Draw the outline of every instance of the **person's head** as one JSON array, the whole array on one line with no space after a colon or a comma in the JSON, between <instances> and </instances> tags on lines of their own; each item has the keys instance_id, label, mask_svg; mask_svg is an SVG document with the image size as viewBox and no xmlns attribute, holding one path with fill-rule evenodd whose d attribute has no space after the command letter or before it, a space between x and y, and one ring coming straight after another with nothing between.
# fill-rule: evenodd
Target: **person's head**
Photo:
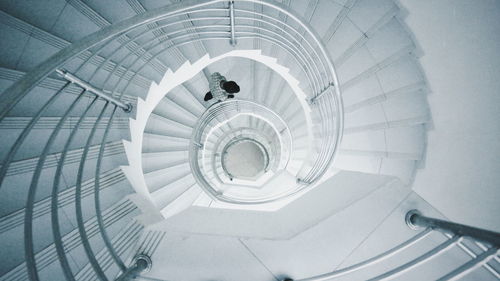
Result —
<instances>
[{"instance_id":1,"label":"person's head","mask_svg":"<svg viewBox=\"0 0 500 281\"><path fill-rule=\"evenodd\" d=\"M240 88L236 82L232 81L228 81L223 83L222 87L226 92L231 94L236 93L238 93L240 90Z\"/></svg>"}]
</instances>

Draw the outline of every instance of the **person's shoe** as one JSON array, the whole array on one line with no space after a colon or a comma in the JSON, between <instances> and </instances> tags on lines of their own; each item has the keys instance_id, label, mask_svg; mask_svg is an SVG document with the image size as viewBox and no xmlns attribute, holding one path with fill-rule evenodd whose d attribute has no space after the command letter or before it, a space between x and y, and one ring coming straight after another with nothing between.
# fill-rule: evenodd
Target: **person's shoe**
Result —
<instances>
[{"instance_id":1,"label":"person's shoe","mask_svg":"<svg viewBox=\"0 0 500 281\"><path fill-rule=\"evenodd\" d=\"M213 97L212 93L211 92L207 92L204 98L204 101L207 101L212 99Z\"/></svg>"}]
</instances>

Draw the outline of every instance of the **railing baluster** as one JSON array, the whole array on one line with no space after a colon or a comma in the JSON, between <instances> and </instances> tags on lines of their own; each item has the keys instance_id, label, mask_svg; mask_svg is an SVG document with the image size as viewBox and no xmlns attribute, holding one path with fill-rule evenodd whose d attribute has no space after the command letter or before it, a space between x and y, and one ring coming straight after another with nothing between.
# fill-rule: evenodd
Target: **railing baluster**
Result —
<instances>
[{"instance_id":1,"label":"railing baluster","mask_svg":"<svg viewBox=\"0 0 500 281\"><path fill-rule=\"evenodd\" d=\"M64 86L51 97L41 108L32 119L26 127L21 133L16 140L14 144L5 158L0 169L0 188L5 177L9 166L13 159L16 153L37 122L47 110L56 100L60 93L61 93L69 86L70 82L67 82Z\"/></svg>"},{"instance_id":2,"label":"railing baluster","mask_svg":"<svg viewBox=\"0 0 500 281\"><path fill-rule=\"evenodd\" d=\"M86 162L87 155L94 136L97 130L98 126L102 119L104 115L109 104L110 103L106 102L92 128L88 136L81 158L80 164L78 170L75 188L75 211L76 215L77 225L80 235L82 245L89 261L99 280L106 281L108 280L102 268L98 262L90 244L84 222L81 195L82 185L84 169Z\"/></svg>"},{"instance_id":3,"label":"railing baluster","mask_svg":"<svg viewBox=\"0 0 500 281\"><path fill-rule=\"evenodd\" d=\"M133 108L132 104L128 103L126 104L119 100L105 93L101 90L96 88L88 83L82 80L74 75L63 69L56 69L57 73L61 75L65 79L72 83L76 84L81 87L87 91L96 95L102 98L107 101L112 103L121 108L126 112L131 112Z\"/></svg>"},{"instance_id":4,"label":"railing baluster","mask_svg":"<svg viewBox=\"0 0 500 281\"><path fill-rule=\"evenodd\" d=\"M317 100L323 96L328 91L330 87L334 87L335 85L333 83L329 83L331 84L328 84L328 86L324 88L321 92L309 100L310 105L311 104L315 104Z\"/></svg>"},{"instance_id":5,"label":"railing baluster","mask_svg":"<svg viewBox=\"0 0 500 281\"><path fill-rule=\"evenodd\" d=\"M487 251L483 253L449 273L437 280L438 281L442 281L457 280L461 278L475 269L479 267L488 262L488 260L492 258L498 254L498 248L492 247Z\"/></svg>"},{"instance_id":6,"label":"railing baluster","mask_svg":"<svg viewBox=\"0 0 500 281\"><path fill-rule=\"evenodd\" d=\"M477 228L460 224L428 217L423 216L418 210L412 210L407 213L406 218L406 222L409 227L414 229L419 227L430 228L452 233L456 235L470 237L476 240L485 242L492 245L496 247L500 247L500 233L495 232Z\"/></svg>"},{"instance_id":7,"label":"railing baluster","mask_svg":"<svg viewBox=\"0 0 500 281\"><path fill-rule=\"evenodd\" d=\"M369 280L369 281L388 280L396 277L414 268L419 265L440 254L444 252L453 246L460 241L461 237L456 235L451 238L417 258L383 274Z\"/></svg>"},{"instance_id":8,"label":"railing baluster","mask_svg":"<svg viewBox=\"0 0 500 281\"><path fill-rule=\"evenodd\" d=\"M114 116L116 112L117 106L115 106L112 111L102 139L98 157L97 160L95 172L94 197L94 202L96 213L96 218L101 235L103 239L105 245L114 261L123 272L126 271L126 267L122 260L114 249L106 230L104 221L102 217L101 203L100 198L100 177L101 169L104 153L105 144L110 131Z\"/></svg>"},{"instance_id":9,"label":"railing baluster","mask_svg":"<svg viewBox=\"0 0 500 281\"><path fill-rule=\"evenodd\" d=\"M135 280L135 276L136 277L142 272L147 271L151 268L152 264L151 258L148 256L143 254L139 254L141 255L138 255L134 258L133 265L126 270L123 274L116 279L116 281L124 281Z\"/></svg>"},{"instance_id":10,"label":"railing baluster","mask_svg":"<svg viewBox=\"0 0 500 281\"><path fill-rule=\"evenodd\" d=\"M389 258L402 251L414 245L425 238L431 233L431 229L427 229L423 231L404 242L378 255L364 261L345 268L340 269L332 272L304 279L300 279L300 281L321 281L332 280L332 278L339 277L351 273L382 261Z\"/></svg>"},{"instance_id":11,"label":"railing baluster","mask_svg":"<svg viewBox=\"0 0 500 281\"><path fill-rule=\"evenodd\" d=\"M71 281L75 280L63 245L59 221L59 205L58 201L59 197L59 188L61 180L62 171L66 158L69 149L73 139L79 130L80 125L97 100L96 96L81 115L74 128L71 132L62 151L59 162L56 169L51 198L51 221L55 247L63 272L67 280Z\"/></svg>"},{"instance_id":12,"label":"railing baluster","mask_svg":"<svg viewBox=\"0 0 500 281\"><path fill-rule=\"evenodd\" d=\"M41 175L44 162L49 151L60 131L64 123L67 119L69 115L79 102L84 95L80 95L71 104L60 119L56 127L52 132L39 157L36 168L33 174L28 193L25 210L24 229L24 235L25 257L29 279L35 281L39 280L38 271L35 259L35 252L33 237L33 215L35 198L39 180Z\"/></svg>"},{"instance_id":13,"label":"railing baluster","mask_svg":"<svg viewBox=\"0 0 500 281\"><path fill-rule=\"evenodd\" d=\"M235 25L234 6L234 1L230 1L229 3L230 15L230 22L231 36L230 43L232 46L236 46L237 42L236 43L235 32Z\"/></svg>"},{"instance_id":14,"label":"railing baluster","mask_svg":"<svg viewBox=\"0 0 500 281\"><path fill-rule=\"evenodd\" d=\"M468 246L461 241L461 242L456 245L460 248L472 258L474 259L479 255L477 255L471 250L470 250ZM485 268L487 270L498 279L500 279L500 273L496 271L493 267L486 263L482 264ZM452 235L448 233L444 233L443 231L443 235L444 235L448 238L452 237ZM487 248L483 249L484 248L480 248L485 251L488 250ZM496 255L495 258L498 258Z\"/></svg>"}]
</instances>

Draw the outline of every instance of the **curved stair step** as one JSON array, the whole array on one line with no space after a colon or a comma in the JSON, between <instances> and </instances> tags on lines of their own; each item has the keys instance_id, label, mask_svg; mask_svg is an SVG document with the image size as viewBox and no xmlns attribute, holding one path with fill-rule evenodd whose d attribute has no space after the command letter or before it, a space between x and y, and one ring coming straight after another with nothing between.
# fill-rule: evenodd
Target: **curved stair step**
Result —
<instances>
[{"instance_id":1,"label":"curved stair step","mask_svg":"<svg viewBox=\"0 0 500 281\"><path fill-rule=\"evenodd\" d=\"M157 170L167 168L189 162L188 155L188 151L168 151L166 152L162 152L142 153L142 158L143 170L146 174Z\"/></svg>"},{"instance_id":2,"label":"curved stair step","mask_svg":"<svg viewBox=\"0 0 500 281\"><path fill-rule=\"evenodd\" d=\"M375 124L386 123L395 123L399 121L413 119L430 120L430 115L428 105L424 96L417 94L410 95L405 95L392 98L382 103L370 105L345 115L345 127L347 131L352 128L367 127Z\"/></svg>"},{"instance_id":3,"label":"curved stair step","mask_svg":"<svg viewBox=\"0 0 500 281\"><path fill-rule=\"evenodd\" d=\"M206 109L186 88L182 86L178 86L165 95L165 98L173 101L183 108L188 111L192 114L196 116L201 116Z\"/></svg>"},{"instance_id":4,"label":"curved stair step","mask_svg":"<svg viewBox=\"0 0 500 281\"><path fill-rule=\"evenodd\" d=\"M190 139L191 135L192 128L155 114L151 114L150 118L148 121L144 131L151 134L155 134L167 136L178 137Z\"/></svg>"},{"instance_id":5,"label":"curved stair step","mask_svg":"<svg viewBox=\"0 0 500 281\"><path fill-rule=\"evenodd\" d=\"M143 145L142 152L145 153L163 152L172 151L186 151L189 149L189 145L188 141L184 138L179 138L168 136L144 133L143 140Z\"/></svg>"},{"instance_id":6,"label":"curved stair step","mask_svg":"<svg viewBox=\"0 0 500 281\"><path fill-rule=\"evenodd\" d=\"M198 185L196 184L188 189L173 200L167 206L161 210L162 215L166 218L171 217L189 208L202 192Z\"/></svg>"},{"instance_id":7,"label":"curved stair step","mask_svg":"<svg viewBox=\"0 0 500 281\"><path fill-rule=\"evenodd\" d=\"M146 174L144 174L146 185L150 193L154 192L159 189L163 187L173 180L179 177L179 175L184 175L186 171L189 171L190 169L189 163L186 162L175 166L153 171Z\"/></svg>"},{"instance_id":8,"label":"curved stair step","mask_svg":"<svg viewBox=\"0 0 500 281\"><path fill-rule=\"evenodd\" d=\"M174 101L164 98L163 98L153 111L154 114L158 115L163 117L174 121L188 127L194 127L198 117L194 115L190 112L184 109L178 105Z\"/></svg>"},{"instance_id":9,"label":"curved stair step","mask_svg":"<svg viewBox=\"0 0 500 281\"><path fill-rule=\"evenodd\" d=\"M382 130L365 131L344 135L340 149L343 151L361 151L393 154L394 152L394 157L398 154L405 155L413 155L418 157L409 159L419 160L423 153L425 145L425 136L426 130L423 125L418 125L416 126L408 127L390 128Z\"/></svg>"},{"instance_id":10,"label":"curved stair step","mask_svg":"<svg viewBox=\"0 0 500 281\"><path fill-rule=\"evenodd\" d=\"M335 160L333 167L341 170L362 172L372 174L377 174L381 175L394 176L400 179L404 183L408 185L412 182L417 166L417 161L404 159L383 158L375 156L363 156L342 154L340 152Z\"/></svg>"},{"instance_id":11,"label":"curved stair step","mask_svg":"<svg viewBox=\"0 0 500 281\"><path fill-rule=\"evenodd\" d=\"M185 191L196 183L195 179L190 172L188 172L182 175L177 179L173 180L165 186L152 193L151 196L155 204L160 210L166 207L179 196Z\"/></svg>"}]
</instances>

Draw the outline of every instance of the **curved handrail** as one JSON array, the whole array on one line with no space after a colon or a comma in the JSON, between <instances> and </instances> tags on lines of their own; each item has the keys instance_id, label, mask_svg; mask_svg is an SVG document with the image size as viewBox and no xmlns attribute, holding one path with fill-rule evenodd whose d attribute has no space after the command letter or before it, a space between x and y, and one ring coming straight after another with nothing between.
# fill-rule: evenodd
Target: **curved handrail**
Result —
<instances>
[{"instance_id":1,"label":"curved handrail","mask_svg":"<svg viewBox=\"0 0 500 281\"><path fill-rule=\"evenodd\" d=\"M364 261L358 263L345 268L328 273L319 275L313 277L297 280L298 281L325 281L330 280L334 278L342 276L369 266L373 264L377 263L394 255L414 245L428 236L432 233L432 229L427 229L414 236L402 243L382 253Z\"/></svg>"},{"instance_id":2,"label":"curved handrail","mask_svg":"<svg viewBox=\"0 0 500 281\"><path fill-rule=\"evenodd\" d=\"M168 18L173 19L182 15L201 14L205 11L221 12L225 10L211 7L223 1L222 0L200 1L192 0L160 8L131 18L104 28L63 49L36 67L7 89L2 96L3 102L0 106L0 121L4 118L31 90L56 69L85 51L89 51L90 55L78 66L79 70L98 56L104 48L119 39L118 48L127 48L132 44L139 44L127 33L147 24ZM252 20L261 24L257 26L237 24L237 30L234 34L242 40L259 38L281 48L304 73L304 81L308 83L312 92L308 95L313 96L327 84L333 83L337 85L335 73L328 55L317 36L308 25L281 4L265 0L241 0L271 8L274 11L278 10L299 23L300 31L286 21L278 20L266 14ZM51 144L47 143L40 158L30 185L25 216L25 228L26 260L29 270L30 280L38 280L37 269L34 259L32 230L33 206L41 170ZM170 41L178 40L168 49L203 41L228 39L227 34L210 31L203 33L204 26L195 26L174 32ZM42 106L11 148L0 169L0 185L5 176L8 168L19 148L40 118L57 99L70 83L66 83L46 104ZM322 97L318 107L326 118L321 127L326 132L341 128L337 123L342 121L342 116L332 121L328 119L331 113L341 113L341 101L337 86L329 97ZM87 161L89 143L98 125L102 120L105 110L104 108L94 126L83 153L77 178L76 195L77 214L79 218L78 225L80 232L85 232L81 215L81 190L82 170ZM323 144L323 151L316 160L317 165L313 166L309 173L311 179L317 179L330 163L341 134L336 134L337 143L333 146L327 143ZM95 195L96 211L100 231L105 244L114 260L122 270L124 266L114 252L99 217L101 212L99 205L99 180L97 176L94 188ZM134 65L139 67L126 84L119 96L124 94L134 79L149 62L159 57L166 49L149 56L144 54L154 51L158 44L152 44L139 55L142 64ZM131 50L115 65L104 80L104 85L108 85L121 67L125 67L125 71L119 75L118 81L114 86L113 93L117 90L120 83L132 67L122 65L134 51ZM59 132L69 113L76 105L72 105L58 123L49 140L53 140ZM99 277L103 279L103 274L94 265L91 255L90 246L85 246L85 233L81 233L84 246L87 255ZM113 56L109 56L95 68L90 79L94 78L98 71L112 61ZM100 144L96 176L100 170L106 136ZM252 19L247 15L256 15L254 10L235 9L237 14L246 14L238 19ZM57 225L57 196L52 198L52 219ZM70 135L74 136L84 117L83 113ZM185 22L204 22L203 18L189 17ZM67 267L67 263L61 262L65 275L72 274ZM67 155L69 146L65 146L60 155ZM63 248L57 241L60 260ZM194 39L190 39L191 31L200 36ZM56 184L51 191L56 195L59 188ZM205 24L207 29L216 29L215 25L209 26ZM106 128L107 133L112 121L111 117ZM141 42L140 47L146 46L149 42ZM64 165L63 161L59 160L58 167ZM54 237L60 236L58 228ZM67 139L67 144L71 142L72 137ZM163 27L158 23L158 31ZM161 36L172 36L172 34L165 34ZM84 114L89 111L87 107ZM212 19L216 16L205 18Z\"/></svg>"},{"instance_id":3,"label":"curved handrail","mask_svg":"<svg viewBox=\"0 0 500 281\"><path fill-rule=\"evenodd\" d=\"M201 187L214 199L229 203L240 203L249 204L266 203L277 199L275 198L271 199L267 198L258 200L254 199L233 198L222 194L206 179L201 171L198 160L198 154L201 148L197 144L203 143L206 138L207 140L210 130L206 129L212 127L208 125L219 116L228 113L233 112L236 114L240 114L246 110L248 110L254 114L257 109L267 113L277 121L270 121L273 122L277 122L284 128L287 135L286 139L291 140L283 145L287 145L287 151L291 152L293 148L293 143L291 133L285 121L277 114L265 107L255 102L244 100L229 100L217 103L211 105L198 120L193 129L193 133L190 142L189 157L189 161L193 175ZM280 137L280 129L274 128L279 139ZM283 197L283 194L278 197Z\"/></svg>"},{"instance_id":4,"label":"curved handrail","mask_svg":"<svg viewBox=\"0 0 500 281\"><path fill-rule=\"evenodd\" d=\"M94 198L94 202L96 217L98 225L102 238L107 249L115 263L116 263L122 272L125 272L127 269L123 261L116 252L107 233L104 222L102 216L100 196L100 177L102 162L104 154L104 150L105 146L102 144L105 144L109 134L111 127L117 108L117 106L114 106L107 125L103 135L99 152L96 165L95 171Z\"/></svg>"},{"instance_id":5,"label":"curved handrail","mask_svg":"<svg viewBox=\"0 0 500 281\"><path fill-rule=\"evenodd\" d=\"M54 181L51 198L51 219L52 229L56 251L64 274L67 280L74 280L73 274L66 255L62 241L62 237L59 224L59 212L58 207L59 187L61 179L63 166L70 146L83 120L93 106L99 97L95 97L91 103L87 107L80 117L75 126L75 129L71 131L71 132L62 151L61 156L56 169Z\"/></svg>"},{"instance_id":6,"label":"curved handrail","mask_svg":"<svg viewBox=\"0 0 500 281\"><path fill-rule=\"evenodd\" d=\"M459 236L453 236L453 237L443 242L434 248L417 258L404 264L373 278L369 279L369 281L385 280L389 277L393 278L398 276L403 273L412 269L413 268L446 251L460 241L461 237Z\"/></svg>"},{"instance_id":7,"label":"curved handrail","mask_svg":"<svg viewBox=\"0 0 500 281\"><path fill-rule=\"evenodd\" d=\"M235 138L234 138L228 143L224 146L222 150L222 154L224 154L230 146L234 145L240 142L249 142L253 143L257 146L264 156L264 160L265 162L264 166L264 171L267 171L269 164L270 160L269 159L269 155L263 144L257 141L253 138L247 137L237 137ZM230 177L232 177L232 174L228 171L226 166L222 160L221 162L222 168L225 173Z\"/></svg>"},{"instance_id":8,"label":"curved handrail","mask_svg":"<svg viewBox=\"0 0 500 281\"><path fill-rule=\"evenodd\" d=\"M240 30L233 32L242 40L259 38L281 48L286 53L293 57L297 66L301 68L312 91L310 95L315 101L315 107L322 119L320 132L324 133L323 139L317 142L322 152L314 159L310 169L305 169L301 181L303 186L310 185L319 179L331 164L335 155L342 136L343 122L343 109L338 80L331 60L319 37L309 25L283 5L269 0L239 0L259 4L276 10L295 20L304 31L299 31L285 21L278 20L265 14L260 14L261 18L238 17L262 23L265 27L246 25L234 25L238 29L250 29L250 31ZM6 90L2 96L4 101L0 106L0 121L39 83L57 68L83 52L105 42L78 66L78 70L100 55L100 51L118 39L127 37L119 45L119 49L127 48L131 43L138 44L126 33L146 24L180 16L213 11L225 11L209 7L224 0L200 1L192 0L165 7L145 13L105 28L62 50L35 68ZM52 132L40 155L29 187L25 212L24 231L25 252L28 275L31 280L38 280L38 273L34 256L33 237L33 214L35 198L41 173L49 151L69 115L79 103L85 91L81 92L63 115ZM121 74L112 91L117 90L120 83L132 67L140 66L126 84L120 95L124 94L135 77L152 61L168 50L189 44L211 40L228 40L228 34L221 31L199 31L203 29L223 27L215 25L186 28L160 36L166 37L174 35L169 41L177 41L171 46L153 54L149 53L162 44L149 45L153 40L143 42L141 47L149 46L138 56L137 61L147 58L138 65L134 63ZM70 145L83 120L98 99L94 98L81 115L66 141L59 160L51 197L51 216L56 250L66 278L70 280L74 279L65 254L58 222L58 193L62 168ZM93 268L101 280L107 279L93 254L83 224L81 200L82 176L91 141L106 111L107 102L93 126L82 155L78 172L75 197L78 225L85 250ZM94 199L99 230L107 248L115 261L124 273L127 269L111 244L101 216L99 178L104 151L104 146L115 112L115 107L108 122L100 147L95 173ZM67 87L67 83L43 104L10 149L0 168L0 186L4 178L9 166L22 144L41 117ZM357 270L386 258L415 244L430 233L429 228L409 240L378 256L352 266L307 280L325 280ZM455 236L422 256L412 261L376 277L375 280L388 278L404 272L442 252L461 240ZM470 262L446 275L441 279L451 279L460 276L496 253L498 249L491 247ZM108 84L126 60L137 53L130 51L117 63L104 80L104 86ZM208 21L217 17L193 18L166 24L173 25L185 22ZM91 76L91 80L107 63L112 62L113 54L97 67ZM259 14L253 10L235 9L236 13ZM199 36L193 39L189 38L193 33L182 33L192 30ZM160 24L155 30L162 30ZM151 28L146 34L153 32ZM224 114L224 110L216 113Z\"/></svg>"},{"instance_id":9,"label":"curved handrail","mask_svg":"<svg viewBox=\"0 0 500 281\"><path fill-rule=\"evenodd\" d=\"M16 140L14 144L9 151L7 155L0 168L0 189L10 164L14 158L15 155L21 146L28 135L34 127L35 125L41 117L47 110L56 100L59 95L68 87L70 83L68 81L64 86L51 97L41 108L35 115L28 124L23 130Z\"/></svg>"},{"instance_id":10,"label":"curved handrail","mask_svg":"<svg viewBox=\"0 0 500 281\"><path fill-rule=\"evenodd\" d=\"M323 142L322 149L325 153L320 153L309 172L302 180L310 185L321 176L331 164L338 144L340 142L341 134L337 133L338 134L330 134L331 138L327 139L335 139L336 141ZM335 118L335 126L338 132L342 130L340 124L342 123L341 104L341 98L337 98L333 101L337 110L326 109L324 116L330 116L335 113L339 113L337 118ZM250 37L253 38L257 37L269 40L276 44L280 44L280 41L271 41L274 39L269 37L267 39L263 34L256 35L252 33ZM328 120L325 120L323 132L334 131L334 129L327 129L333 125L328 125ZM153 59L154 59L161 53L158 53L149 60L144 63L140 69L149 63ZM178 44L178 46L184 43L189 43L194 42L197 40L203 40L203 38L199 38ZM138 70L129 81L126 86L127 88L131 82L139 72ZM296 58L298 56L296 52L292 57ZM334 91L338 93L338 87L335 87ZM202 27L193 27L193 29L198 29ZM213 39L212 37L205 40ZM201 32L197 32L198 36ZM328 85L332 85L331 81ZM190 36L187 34L183 36ZM251 1L254 2L261 2L257 1ZM193 10L188 12L194 12ZM324 54L328 54L325 51ZM313 87L314 83L312 83Z\"/></svg>"},{"instance_id":11,"label":"curved handrail","mask_svg":"<svg viewBox=\"0 0 500 281\"><path fill-rule=\"evenodd\" d=\"M98 278L103 281L107 281L108 280L103 270L99 264L91 247L88 238L87 232L84 225L82 208L81 199L81 194L83 174L85 164L87 155L94 136L96 132L98 124L100 123L109 104L109 102L106 102L91 130L87 139L81 159L80 164L78 169L75 193L75 208L77 221L77 225L79 230L81 239L81 243L83 247L88 259Z\"/></svg>"},{"instance_id":12,"label":"curved handrail","mask_svg":"<svg viewBox=\"0 0 500 281\"><path fill-rule=\"evenodd\" d=\"M211 160L210 165L216 180L220 183L223 183L223 181L220 176L217 172L216 162L220 162L220 158L222 149L226 143L239 136L244 136L250 138L254 138L264 144L268 139L273 145L269 144L268 150L271 155L279 154L281 159L281 152L276 149L277 144L280 141L276 141L277 136L273 137L271 136L261 137L256 129L248 127L239 127L239 128L226 132L218 138L216 143L211 146L213 151L210 156ZM276 169L280 161L271 161L272 167L269 169ZM286 167L287 163L283 163L282 168ZM224 183L227 183L225 180Z\"/></svg>"},{"instance_id":13,"label":"curved handrail","mask_svg":"<svg viewBox=\"0 0 500 281\"><path fill-rule=\"evenodd\" d=\"M33 241L33 214L35 197L39 179L42 171L43 164L45 161L50 148L67 118L68 118L69 114L76 106L81 99L82 95L79 95L72 103L60 119L44 147L40 156L34 173L30 185L28 192L27 201L25 209L24 230L25 258L29 278L32 280L39 280L36 264Z\"/></svg>"},{"instance_id":14,"label":"curved handrail","mask_svg":"<svg viewBox=\"0 0 500 281\"><path fill-rule=\"evenodd\" d=\"M3 96L4 102L0 103L0 120L2 120L15 105L37 84L46 77L63 64L84 51L93 47L106 40L117 38L123 33L138 26L144 25L166 16L171 15L213 3L221 2L221 0L190 0L167 6L143 13L113 25L105 27L85 37L60 51L42 63L26 74L19 80L4 91Z\"/></svg>"}]
</instances>

